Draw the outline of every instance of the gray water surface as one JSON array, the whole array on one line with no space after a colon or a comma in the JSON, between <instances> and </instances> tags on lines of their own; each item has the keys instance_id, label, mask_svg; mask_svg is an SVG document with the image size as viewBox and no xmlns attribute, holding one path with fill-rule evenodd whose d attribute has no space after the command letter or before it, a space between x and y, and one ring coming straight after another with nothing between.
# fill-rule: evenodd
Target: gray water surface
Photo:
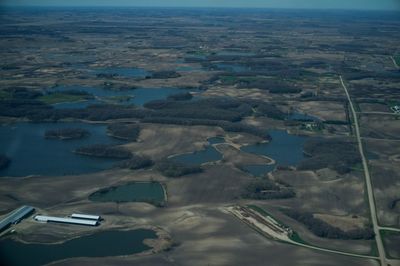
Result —
<instances>
[{"instance_id":1,"label":"gray water surface","mask_svg":"<svg viewBox=\"0 0 400 266\"><path fill-rule=\"evenodd\" d=\"M105 125L81 123L17 123L8 125L0 125L0 153L12 159L9 167L0 171L0 176L25 176L32 175L57 176L71 174L82 174L104 170L110 168L118 161L114 159L97 158L78 155L72 152L79 147L94 144L118 144L123 142L107 136ZM43 138L47 129L78 128L84 129L90 132L90 136L82 139L67 140L49 139Z\"/></svg>"},{"instance_id":2,"label":"gray water surface","mask_svg":"<svg viewBox=\"0 0 400 266\"><path fill-rule=\"evenodd\" d=\"M101 257L129 255L142 252L151 248L143 243L143 239L156 239L157 235L154 231L145 229L138 229L129 231L107 231L98 233L73 239L60 244L27 244L10 239L11 238L0 241L0 258L1 265L18 266L37 266L64 259L76 257Z\"/></svg>"}]
</instances>

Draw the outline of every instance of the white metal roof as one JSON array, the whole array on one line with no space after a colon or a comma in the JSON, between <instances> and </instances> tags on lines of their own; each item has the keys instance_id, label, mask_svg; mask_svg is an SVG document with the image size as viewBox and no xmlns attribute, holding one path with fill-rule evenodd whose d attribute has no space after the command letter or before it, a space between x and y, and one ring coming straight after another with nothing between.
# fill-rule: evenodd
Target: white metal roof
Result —
<instances>
[{"instance_id":1,"label":"white metal roof","mask_svg":"<svg viewBox=\"0 0 400 266\"><path fill-rule=\"evenodd\" d=\"M101 217L96 215L92 215L82 214L73 213L71 216L71 218L89 219L90 220L98 220L96 221L100 220Z\"/></svg>"},{"instance_id":2,"label":"white metal roof","mask_svg":"<svg viewBox=\"0 0 400 266\"><path fill-rule=\"evenodd\" d=\"M67 223L85 225L89 225L94 226L98 224L97 221L89 220L78 219L70 218L55 217L49 216L38 215L34 217L35 219L36 220L42 222L54 222Z\"/></svg>"}]
</instances>

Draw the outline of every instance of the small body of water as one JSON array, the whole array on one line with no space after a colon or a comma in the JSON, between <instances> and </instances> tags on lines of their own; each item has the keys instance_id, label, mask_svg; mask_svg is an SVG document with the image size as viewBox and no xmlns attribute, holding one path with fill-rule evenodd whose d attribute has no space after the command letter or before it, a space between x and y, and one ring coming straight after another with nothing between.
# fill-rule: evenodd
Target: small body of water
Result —
<instances>
[{"instance_id":1,"label":"small body of water","mask_svg":"<svg viewBox=\"0 0 400 266\"><path fill-rule=\"evenodd\" d=\"M98 74L116 75L124 77L140 78L144 78L147 76L151 76L151 73L144 69L140 68L117 67L116 67L107 67L103 68L99 68L91 69L90 71L97 75Z\"/></svg>"},{"instance_id":2,"label":"small body of water","mask_svg":"<svg viewBox=\"0 0 400 266\"><path fill-rule=\"evenodd\" d=\"M137 106L142 106L149 101L166 99L170 95L182 93L186 91L194 92L198 90L187 90L175 88L140 88L128 90L112 90L101 88L78 86L69 86L67 87L56 87L50 90L53 91L60 91L73 90L84 91L97 97L97 99L85 101L64 103L55 104L54 107L57 108L85 108L90 105L95 103L108 102L113 102L115 98L122 97L126 97L126 99L122 99L121 101L117 101L117 103L122 104L133 104Z\"/></svg>"},{"instance_id":3,"label":"small body of water","mask_svg":"<svg viewBox=\"0 0 400 266\"><path fill-rule=\"evenodd\" d=\"M78 257L97 257L118 256L129 255L139 253L150 249L150 247L144 244L142 240L149 239L157 239L156 231L145 229L138 229L127 231L107 231L98 233L73 239L60 244L27 244L10 239L0 240L0 256L2 265L19 266L37 266L64 259Z\"/></svg>"},{"instance_id":4,"label":"small body of water","mask_svg":"<svg viewBox=\"0 0 400 266\"><path fill-rule=\"evenodd\" d=\"M221 153L216 150L213 146L209 145L205 149L200 151L196 151L192 153L187 153L178 155L171 157L171 159L179 163L185 164L188 165L200 165L204 163L212 162L220 160L223 158Z\"/></svg>"},{"instance_id":5,"label":"small body of water","mask_svg":"<svg viewBox=\"0 0 400 266\"><path fill-rule=\"evenodd\" d=\"M254 56L255 54L255 53L247 51L240 51L227 50L223 51L219 51L217 54L217 55L222 56L230 56L247 57Z\"/></svg>"},{"instance_id":6,"label":"small body of water","mask_svg":"<svg viewBox=\"0 0 400 266\"><path fill-rule=\"evenodd\" d=\"M241 148L242 151L266 156L271 158L275 160L278 165L287 166L295 166L304 158L303 149L304 144L307 139L307 137L288 134L285 130L273 130L269 131L270 136L271 134L272 139L269 143L262 143L251 145L245 146Z\"/></svg>"},{"instance_id":7,"label":"small body of water","mask_svg":"<svg viewBox=\"0 0 400 266\"><path fill-rule=\"evenodd\" d=\"M230 71L235 72L244 72L249 71L252 69L249 67L240 65L224 63L219 63L215 64L216 68L220 70Z\"/></svg>"},{"instance_id":8,"label":"small body of water","mask_svg":"<svg viewBox=\"0 0 400 266\"><path fill-rule=\"evenodd\" d=\"M241 167L241 169L249 173L254 176L259 177L260 177L264 176L270 172L271 172L276 168L276 164L270 165L266 164L262 164L260 165L246 165Z\"/></svg>"},{"instance_id":9,"label":"small body of water","mask_svg":"<svg viewBox=\"0 0 400 266\"><path fill-rule=\"evenodd\" d=\"M120 186L107 188L102 189L90 195L89 198L91 201L102 202L146 202L157 206L165 202L165 194L163 186L158 182L136 182Z\"/></svg>"},{"instance_id":10,"label":"small body of water","mask_svg":"<svg viewBox=\"0 0 400 266\"><path fill-rule=\"evenodd\" d=\"M222 137L210 137L212 138L208 138L207 140L212 146L212 144L216 144L225 143L225 139Z\"/></svg>"},{"instance_id":11,"label":"small body of water","mask_svg":"<svg viewBox=\"0 0 400 266\"><path fill-rule=\"evenodd\" d=\"M107 169L113 166L117 160L113 159L97 158L78 155L72 152L79 147L94 144L118 144L122 142L106 135L106 125L79 123L15 123L17 124L3 125L0 126L0 154L4 154L11 158L11 162L8 168L0 170L0 176L17 176L40 175L50 176L55 175L80 174L99 171ZM57 129L63 128L80 128L90 132L90 136L82 139L67 140L47 139L44 137L46 130Z\"/></svg>"},{"instance_id":12,"label":"small body of water","mask_svg":"<svg viewBox=\"0 0 400 266\"><path fill-rule=\"evenodd\" d=\"M312 121L316 122L320 121L320 119L314 116L309 115L295 112L296 113L293 113L288 116L288 120L297 121Z\"/></svg>"},{"instance_id":13,"label":"small body of water","mask_svg":"<svg viewBox=\"0 0 400 266\"><path fill-rule=\"evenodd\" d=\"M181 72L188 72L199 71L203 71L203 68L200 66L181 66L176 68L176 71Z\"/></svg>"}]
</instances>

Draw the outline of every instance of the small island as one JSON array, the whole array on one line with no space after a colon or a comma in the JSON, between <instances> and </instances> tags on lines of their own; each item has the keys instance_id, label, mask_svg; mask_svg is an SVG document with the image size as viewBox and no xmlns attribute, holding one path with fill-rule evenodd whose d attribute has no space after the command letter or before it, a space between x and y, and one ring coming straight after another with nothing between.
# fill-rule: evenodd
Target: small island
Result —
<instances>
[{"instance_id":1,"label":"small island","mask_svg":"<svg viewBox=\"0 0 400 266\"><path fill-rule=\"evenodd\" d=\"M47 130L45 133L45 138L48 139L57 139L64 140L81 139L89 136L90 134L91 133L86 130L78 128L65 128L61 129Z\"/></svg>"},{"instance_id":2,"label":"small island","mask_svg":"<svg viewBox=\"0 0 400 266\"><path fill-rule=\"evenodd\" d=\"M0 155L0 170L4 169L8 167L11 161L8 157L4 155Z\"/></svg>"},{"instance_id":3,"label":"small island","mask_svg":"<svg viewBox=\"0 0 400 266\"><path fill-rule=\"evenodd\" d=\"M77 154L96 157L104 158L123 159L128 159L132 157L132 153L128 150L124 148L116 146L105 145L101 144L94 144L96 145L91 145L78 148L74 152Z\"/></svg>"}]
</instances>

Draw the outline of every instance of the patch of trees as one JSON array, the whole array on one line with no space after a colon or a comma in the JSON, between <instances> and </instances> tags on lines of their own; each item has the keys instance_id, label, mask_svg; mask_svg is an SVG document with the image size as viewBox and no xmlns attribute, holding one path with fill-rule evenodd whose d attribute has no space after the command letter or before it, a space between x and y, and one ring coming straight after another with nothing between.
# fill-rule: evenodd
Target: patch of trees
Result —
<instances>
[{"instance_id":1,"label":"patch of trees","mask_svg":"<svg viewBox=\"0 0 400 266\"><path fill-rule=\"evenodd\" d=\"M157 71L152 73L151 78L156 79L162 79L177 78L182 76L177 72L175 71Z\"/></svg>"},{"instance_id":2,"label":"patch of trees","mask_svg":"<svg viewBox=\"0 0 400 266\"><path fill-rule=\"evenodd\" d=\"M7 168L9 165L11 161L8 157L4 155L0 155L0 170L3 169Z\"/></svg>"},{"instance_id":3,"label":"patch of trees","mask_svg":"<svg viewBox=\"0 0 400 266\"><path fill-rule=\"evenodd\" d=\"M42 93L36 90L28 89L21 87L14 87L12 88L8 88L4 90L10 94L11 98L16 99L34 99L39 97L43 95Z\"/></svg>"},{"instance_id":4,"label":"patch of trees","mask_svg":"<svg viewBox=\"0 0 400 266\"><path fill-rule=\"evenodd\" d=\"M294 85L275 79L266 79L262 78L264 79L256 79L248 80L250 79L242 80L239 79L239 88L255 88L263 90L267 90L271 93L277 94L294 93L299 93L303 90L302 89L294 86Z\"/></svg>"},{"instance_id":5,"label":"patch of trees","mask_svg":"<svg viewBox=\"0 0 400 266\"><path fill-rule=\"evenodd\" d=\"M80 139L89 136L90 134L91 133L86 130L78 128L65 128L61 129L47 130L45 133L45 138L48 139L59 139L63 140L76 139Z\"/></svg>"},{"instance_id":6,"label":"patch of trees","mask_svg":"<svg viewBox=\"0 0 400 266\"><path fill-rule=\"evenodd\" d=\"M263 102L259 101L252 101L254 102L250 102L255 109L256 111L255 115L258 116L263 116L270 117L270 118L282 120L286 118L286 114L283 112L273 104L271 103Z\"/></svg>"},{"instance_id":7,"label":"patch of trees","mask_svg":"<svg viewBox=\"0 0 400 266\"><path fill-rule=\"evenodd\" d=\"M129 159L132 157L132 153L128 150L124 149L125 148L115 146L100 144L95 144L93 145L92 145L81 147L75 150L74 152L81 155L82 155L105 158L125 159Z\"/></svg>"},{"instance_id":8,"label":"patch of trees","mask_svg":"<svg viewBox=\"0 0 400 266\"><path fill-rule=\"evenodd\" d=\"M187 92L183 93L181 93L168 96L167 99L167 100L174 101L187 101L192 99L193 97L193 95L191 93Z\"/></svg>"},{"instance_id":9,"label":"patch of trees","mask_svg":"<svg viewBox=\"0 0 400 266\"><path fill-rule=\"evenodd\" d=\"M116 73L99 73L95 75L97 76L95 77L100 78L104 78L109 79L114 78L120 76Z\"/></svg>"},{"instance_id":10,"label":"patch of trees","mask_svg":"<svg viewBox=\"0 0 400 266\"><path fill-rule=\"evenodd\" d=\"M155 163L149 158L144 156L140 156L135 154L133 154L129 160L126 160L122 162L119 164L117 165L121 168L125 168L129 169L134 170L145 168L152 166Z\"/></svg>"},{"instance_id":11,"label":"patch of trees","mask_svg":"<svg viewBox=\"0 0 400 266\"><path fill-rule=\"evenodd\" d=\"M348 141L342 140L328 139L311 139L306 142L304 146L304 153L311 157L302 161L296 169L303 170L316 170L324 168L329 168L334 170L341 174L344 174L350 172L352 167L357 164L362 162L360 156L356 143Z\"/></svg>"},{"instance_id":12,"label":"patch of trees","mask_svg":"<svg viewBox=\"0 0 400 266\"><path fill-rule=\"evenodd\" d=\"M334 239L363 239L368 240L374 238L375 235L372 228L368 227L361 229L353 229L348 231L344 231L323 221L323 220L316 218L310 213L297 211L292 209L290 210L284 210L285 214L295 220L302 223L314 234L320 237Z\"/></svg>"},{"instance_id":13,"label":"patch of trees","mask_svg":"<svg viewBox=\"0 0 400 266\"><path fill-rule=\"evenodd\" d=\"M157 111L152 114L152 116L163 117L175 117L197 119L224 120L233 122L240 121L245 116L251 115L253 111L250 105L234 99L226 98L217 98L211 99L202 99L195 102L178 101L158 100L152 101L145 104L145 107Z\"/></svg>"},{"instance_id":14,"label":"patch of trees","mask_svg":"<svg viewBox=\"0 0 400 266\"><path fill-rule=\"evenodd\" d=\"M400 198L396 198L398 199L395 199L391 201L390 200L389 206L388 206L390 210L391 210L395 209L397 205L400 201ZM1 166L0 168L1 170Z\"/></svg>"},{"instance_id":15,"label":"patch of trees","mask_svg":"<svg viewBox=\"0 0 400 266\"><path fill-rule=\"evenodd\" d=\"M199 166L186 165L181 163L179 163L169 159L164 160L157 163L157 170L161 172L164 175L168 177L179 177L191 174L198 173L202 172L202 168Z\"/></svg>"},{"instance_id":16,"label":"patch of trees","mask_svg":"<svg viewBox=\"0 0 400 266\"><path fill-rule=\"evenodd\" d=\"M52 112L53 107L42 102L37 100L32 99L9 99L0 101L0 115L10 117L26 117L30 119L35 120L36 116L47 118Z\"/></svg>"},{"instance_id":17,"label":"patch of trees","mask_svg":"<svg viewBox=\"0 0 400 266\"><path fill-rule=\"evenodd\" d=\"M136 141L140 133L140 129L139 125L135 124L134 124L113 123L113 124L108 125L107 130L110 135L115 138L125 140L132 141Z\"/></svg>"},{"instance_id":18,"label":"patch of trees","mask_svg":"<svg viewBox=\"0 0 400 266\"><path fill-rule=\"evenodd\" d=\"M242 195L243 198L254 199L258 200L279 199L283 199L295 197L295 193L293 189L288 185L282 182L281 183L277 182L267 179L263 179L261 180L257 180L247 185Z\"/></svg>"}]
</instances>

